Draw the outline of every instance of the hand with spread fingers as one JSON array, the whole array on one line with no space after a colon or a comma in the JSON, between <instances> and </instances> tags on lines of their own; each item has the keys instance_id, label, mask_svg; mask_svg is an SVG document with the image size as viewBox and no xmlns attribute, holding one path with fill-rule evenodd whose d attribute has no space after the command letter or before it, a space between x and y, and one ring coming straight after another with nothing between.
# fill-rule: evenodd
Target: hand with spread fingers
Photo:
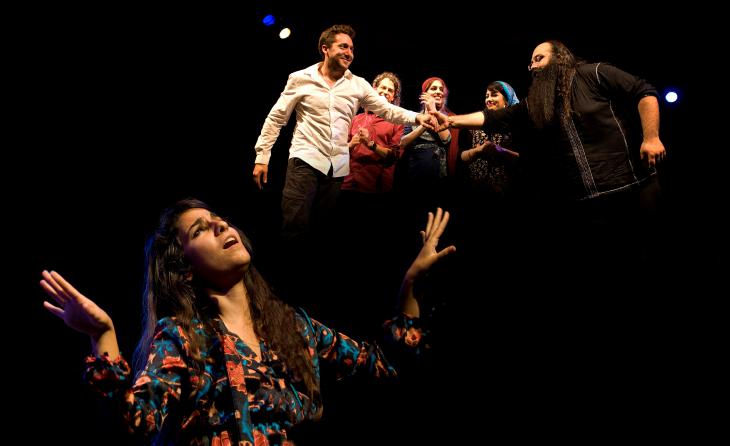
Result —
<instances>
[{"instance_id":1,"label":"hand with spread fingers","mask_svg":"<svg viewBox=\"0 0 730 446\"><path fill-rule=\"evenodd\" d=\"M447 226L450 216L449 212L443 212L441 208L437 208L436 214L428 212L428 220L425 230L420 232L423 240L423 247L407 272L406 277L411 278L415 278L421 275L427 271L438 261L449 254L456 251L456 247L452 245L437 251L439 240Z\"/></svg>"},{"instance_id":2,"label":"hand with spread fingers","mask_svg":"<svg viewBox=\"0 0 730 446\"><path fill-rule=\"evenodd\" d=\"M419 279L436 263L446 256L456 251L456 247L451 245L438 251L438 246L439 240L447 226L450 216L448 212L443 212L441 208L437 208L436 214L428 212L428 220L425 230L420 232L423 240L423 247L407 271L402 285L401 292L400 311L414 317L420 317L420 306L414 290L414 283Z\"/></svg>"},{"instance_id":3,"label":"hand with spread fingers","mask_svg":"<svg viewBox=\"0 0 730 446\"><path fill-rule=\"evenodd\" d=\"M54 301L55 305L47 301L42 304L50 312L64 321L67 326L90 337L94 348L98 354L108 353L114 359L118 354L118 348L112 319L102 308L79 292L56 271L43 271L40 286L49 297Z\"/></svg>"}]
</instances>

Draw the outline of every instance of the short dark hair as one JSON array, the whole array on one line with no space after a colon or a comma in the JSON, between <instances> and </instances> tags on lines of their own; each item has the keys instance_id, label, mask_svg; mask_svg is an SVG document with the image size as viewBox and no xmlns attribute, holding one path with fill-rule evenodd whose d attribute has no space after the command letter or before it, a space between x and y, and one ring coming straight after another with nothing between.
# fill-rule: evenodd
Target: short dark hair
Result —
<instances>
[{"instance_id":1,"label":"short dark hair","mask_svg":"<svg viewBox=\"0 0 730 446\"><path fill-rule=\"evenodd\" d=\"M323 45L330 47L334 42L337 34L347 34L350 38L354 40L355 36L355 30L349 25L345 25L340 24L332 26L321 33L318 44L318 51L320 55L325 56L321 49Z\"/></svg>"}]
</instances>

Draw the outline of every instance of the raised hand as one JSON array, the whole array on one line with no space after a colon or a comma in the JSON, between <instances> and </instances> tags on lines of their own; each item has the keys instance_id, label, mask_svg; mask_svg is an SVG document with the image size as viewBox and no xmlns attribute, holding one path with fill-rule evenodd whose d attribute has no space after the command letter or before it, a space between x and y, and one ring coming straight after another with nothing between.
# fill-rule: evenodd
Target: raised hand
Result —
<instances>
[{"instance_id":1,"label":"raised hand","mask_svg":"<svg viewBox=\"0 0 730 446\"><path fill-rule=\"evenodd\" d=\"M448 224L449 216L448 212L443 213L441 208L437 208L436 214L429 212L427 224L425 230L420 232L423 240L423 247L414 261L406 273L402 284L399 302L400 311L414 317L420 317L420 306L414 290L414 284L416 280L432 267L439 260L449 254L456 251L455 246L451 245L437 252L439 239Z\"/></svg>"},{"instance_id":2,"label":"raised hand","mask_svg":"<svg viewBox=\"0 0 730 446\"><path fill-rule=\"evenodd\" d=\"M424 113L431 113L436 112L435 99L434 97L427 93L422 93L420 97L420 101L424 108Z\"/></svg>"},{"instance_id":3,"label":"raised hand","mask_svg":"<svg viewBox=\"0 0 730 446\"><path fill-rule=\"evenodd\" d=\"M41 289L54 301L55 305L47 301L42 304L50 312L64 321L67 326L90 336L93 340L97 340L105 333L114 330L113 322L109 315L95 303L80 293L57 272L42 271L43 278L40 282Z\"/></svg>"},{"instance_id":4,"label":"raised hand","mask_svg":"<svg viewBox=\"0 0 730 446\"><path fill-rule=\"evenodd\" d=\"M443 212L441 208L437 208L436 214L428 212L428 220L425 230L420 232L423 240L423 247L414 261L406 274L406 279L413 280L428 270L439 260L449 254L456 251L456 247L452 245L438 251L437 250L439 239L447 227L450 216L449 212Z\"/></svg>"}]
</instances>

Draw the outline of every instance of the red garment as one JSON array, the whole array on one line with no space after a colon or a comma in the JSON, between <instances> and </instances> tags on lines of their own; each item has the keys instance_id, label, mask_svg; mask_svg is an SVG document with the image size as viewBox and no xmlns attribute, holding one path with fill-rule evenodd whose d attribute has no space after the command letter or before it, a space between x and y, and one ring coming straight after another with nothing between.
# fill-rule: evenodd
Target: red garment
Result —
<instances>
[{"instance_id":1,"label":"red garment","mask_svg":"<svg viewBox=\"0 0 730 446\"><path fill-rule=\"evenodd\" d=\"M448 176L453 178L456 174L456 168L460 154L459 139L459 133L460 129L452 128L449 131L451 135L451 140L448 148L447 157L447 162ZM454 115L456 114L447 109L446 108L445 113L447 116Z\"/></svg>"},{"instance_id":2,"label":"red garment","mask_svg":"<svg viewBox=\"0 0 730 446\"><path fill-rule=\"evenodd\" d=\"M390 123L371 113L361 113L354 117L351 127L348 140L351 140L361 127L367 128L371 139L380 147L387 147L392 150L391 154L384 158L372 150L364 143L358 144L350 150L350 174L345 177L341 189L369 193L391 192L393 185L393 176L395 168L395 163L402 153L399 145L403 132L404 126Z\"/></svg>"}]
</instances>

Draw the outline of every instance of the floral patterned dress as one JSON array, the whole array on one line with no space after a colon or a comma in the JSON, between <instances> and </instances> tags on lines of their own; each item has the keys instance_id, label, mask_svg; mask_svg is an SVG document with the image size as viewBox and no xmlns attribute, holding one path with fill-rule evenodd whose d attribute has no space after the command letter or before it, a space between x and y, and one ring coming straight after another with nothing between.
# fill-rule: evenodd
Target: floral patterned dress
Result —
<instances>
[{"instance_id":1,"label":"floral patterned dress","mask_svg":"<svg viewBox=\"0 0 730 446\"><path fill-rule=\"evenodd\" d=\"M505 160L498 157L491 156L489 157L482 157L474 159L467 167L468 171L467 180L470 187L476 191L487 193L497 196L502 196L511 187L512 179L512 174L510 170L509 161L505 162ZM505 135L498 133L492 134L488 134L481 130L471 130L472 142L471 147L475 147L484 143L489 140L502 147L510 148L511 144L511 139L509 135Z\"/></svg>"},{"instance_id":2,"label":"floral patterned dress","mask_svg":"<svg viewBox=\"0 0 730 446\"><path fill-rule=\"evenodd\" d=\"M194 328L206 339L205 348L200 353L204 367L192 359L189 340L176 318L165 318L158 321L147 365L136 381L132 384L130 368L122 356L113 361L105 356L87 357L86 381L97 391L120 407L131 433L152 437L153 444L228 445L292 445L287 438L287 429L305 420L313 418L318 409L317 403L310 399L301 381L292 378L286 366L263 339L260 358L236 335L228 331L220 319L214 319L207 324L197 323ZM379 347L373 343L360 343L311 319L303 313L297 315L302 336L307 342L316 376L319 380L321 362L333 363L340 378L362 372L377 377L394 377L395 371L387 362ZM385 323L385 329L394 343L418 350L422 342L422 332L412 318L402 315Z\"/></svg>"}]
</instances>

